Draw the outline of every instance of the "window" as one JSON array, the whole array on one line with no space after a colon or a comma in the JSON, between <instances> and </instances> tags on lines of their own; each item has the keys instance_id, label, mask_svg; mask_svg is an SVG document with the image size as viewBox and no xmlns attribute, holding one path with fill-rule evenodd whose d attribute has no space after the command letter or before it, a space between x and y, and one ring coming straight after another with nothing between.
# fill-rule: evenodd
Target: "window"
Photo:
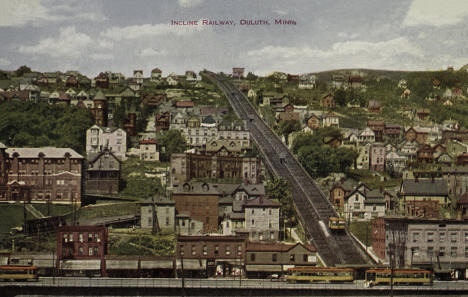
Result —
<instances>
[{"instance_id":1,"label":"window","mask_svg":"<svg viewBox=\"0 0 468 297\"><path fill-rule=\"evenodd\" d=\"M64 243L68 242L68 235L67 234L63 234L63 242L66 242Z\"/></svg>"},{"instance_id":2,"label":"window","mask_svg":"<svg viewBox=\"0 0 468 297\"><path fill-rule=\"evenodd\" d=\"M184 254L184 245L180 245L179 248L179 252L182 257Z\"/></svg>"},{"instance_id":3,"label":"window","mask_svg":"<svg viewBox=\"0 0 468 297\"><path fill-rule=\"evenodd\" d=\"M78 255L81 256L83 256L83 248L84 247L80 246L78 251Z\"/></svg>"},{"instance_id":4,"label":"window","mask_svg":"<svg viewBox=\"0 0 468 297\"><path fill-rule=\"evenodd\" d=\"M272 215L272 211L273 210L269 209L269 215Z\"/></svg>"},{"instance_id":5,"label":"window","mask_svg":"<svg viewBox=\"0 0 468 297\"><path fill-rule=\"evenodd\" d=\"M69 241L69 242L73 242L73 235L71 232L69 235L68 233Z\"/></svg>"},{"instance_id":6,"label":"window","mask_svg":"<svg viewBox=\"0 0 468 297\"><path fill-rule=\"evenodd\" d=\"M92 256L93 254L93 249L94 248L90 247L88 249L88 256Z\"/></svg>"},{"instance_id":7,"label":"window","mask_svg":"<svg viewBox=\"0 0 468 297\"><path fill-rule=\"evenodd\" d=\"M427 242L433 242L434 236L434 232L428 232L427 235Z\"/></svg>"},{"instance_id":8,"label":"window","mask_svg":"<svg viewBox=\"0 0 468 297\"><path fill-rule=\"evenodd\" d=\"M99 251L98 247L94 247L93 250L93 254L94 256L98 256L99 255Z\"/></svg>"},{"instance_id":9,"label":"window","mask_svg":"<svg viewBox=\"0 0 468 297\"><path fill-rule=\"evenodd\" d=\"M308 262L308 255L307 254L303 254L303 262Z\"/></svg>"},{"instance_id":10,"label":"window","mask_svg":"<svg viewBox=\"0 0 468 297\"><path fill-rule=\"evenodd\" d=\"M150 217L147 218L148 220L147 224L150 225L152 224L152 218Z\"/></svg>"},{"instance_id":11,"label":"window","mask_svg":"<svg viewBox=\"0 0 468 297\"><path fill-rule=\"evenodd\" d=\"M418 232L413 232L413 242L415 242L419 241L419 237L420 233Z\"/></svg>"},{"instance_id":12,"label":"window","mask_svg":"<svg viewBox=\"0 0 468 297\"><path fill-rule=\"evenodd\" d=\"M251 214L254 214L254 209L252 209Z\"/></svg>"},{"instance_id":13,"label":"window","mask_svg":"<svg viewBox=\"0 0 468 297\"><path fill-rule=\"evenodd\" d=\"M290 262L295 262L295 254L291 254L290 257L289 261L290 259Z\"/></svg>"},{"instance_id":14,"label":"window","mask_svg":"<svg viewBox=\"0 0 468 297\"><path fill-rule=\"evenodd\" d=\"M432 257L434 252L434 247L428 247L427 250L427 257Z\"/></svg>"},{"instance_id":15,"label":"window","mask_svg":"<svg viewBox=\"0 0 468 297\"><path fill-rule=\"evenodd\" d=\"M465 247L465 258L468 257L468 247Z\"/></svg>"},{"instance_id":16,"label":"window","mask_svg":"<svg viewBox=\"0 0 468 297\"><path fill-rule=\"evenodd\" d=\"M239 245L237 247L237 253L239 256L242 255L242 247L243 246Z\"/></svg>"},{"instance_id":17,"label":"window","mask_svg":"<svg viewBox=\"0 0 468 297\"><path fill-rule=\"evenodd\" d=\"M359 202L355 202L354 205L354 209L360 209L360 203Z\"/></svg>"},{"instance_id":18,"label":"window","mask_svg":"<svg viewBox=\"0 0 468 297\"><path fill-rule=\"evenodd\" d=\"M256 255L253 253L251 254L250 255L250 261L255 262Z\"/></svg>"},{"instance_id":19,"label":"window","mask_svg":"<svg viewBox=\"0 0 468 297\"><path fill-rule=\"evenodd\" d=\"M253 218L251 221L251 226L255 226L255 221Z\"/></svg>"},{"instance_id":20,"label":"window","mask_svg":"<svg viewBox=\"0 0 468 297\"><path fill-rule=\"evenodd\" d=\"M419 247L416 247L412 248L413 257L414 256L419 256Z\"/></svg>"},{"instance_id":21,"label":"window","mask_svg":"<svg viewBox=\"0 0 468 297\"><path fill-rule=\"evenodd\" d=\"M468 242L468 232L465 232L465 242Z\"/></svg>"},{"instance_id":22,"label":"window","mask_svg":"<svg viewBox=\"0 0 468 297\"><path fill-rule=\"evenodd\" d=\"M203 245L203 255L207 255L207 246L205 245Z\"/></svg>"},{"instance_id":23,"label":"window","mask_svg":"<svg viewBox=\"0 0 468 297\"><path fill-rule=\"evenodd\" d=\"M277 262L277 254L272 254L272 262Z\"/></svg>"},{"instance_id":24,"label":"window","mask_svg":"<svg viewBox=\"0 0 468 297\"><path fill-rule=\"evenodd\" d=\"M269 222L269 228L272 228L272 224L270 219Z\"/></svg>"},{"instance_id":25,"label":"window","mask_svg":"<svg viewBox=\"0 0 468 297\"><path fill-rule=\"evenodd\" d=\"M165 225L168 226L169 226L169 217L166 217L166 220Z\"/></svg>"},{"instance_id":26,"label":"window","mask_svg":"<svg viewBox=\"0 0 468 297\"><path fill-rule=\"evenodd\" d=\"M83 242L83 233L79 233L79 242Z\"/></svg>"},{"instance_id":27,"label":"window","mask_svg":"<svg viewBox=\"0 0 468 297\"><path fill-rule=\"evenodd\" d=\"M88 233L88 242L92 242L93 240L93 234L92 233Z\"/></svg>"},{"instance_id":28,"label":"window","mask_svg":"<svg viewBox=\"0 0 468 297\"><path fill-rule=\"evenodd\" d=\"M226 246L225 253L226 255L230 255L230 246Z\"/></svg>"},{"instance_id":29,"label":"window","mask_svg":"<svg viewBox=\"0 0 468 297\"><path fill-rule=\"evenodd\" d=\"M445 255L445 247L440 247L439 250L439 255L440 257L444 257Z\"/></svg>"},{"instance_id":30,"label":"window","mask_svg":"<svg viewBox=\"0 0 468 297\"><path fill-rule=\"evenodd\" d=\"M99 234L97 233L95 233L94 236L95 236L95 240L96 242L100 242Z\"/></svg>"},{"instance_id":31,"label":"window","mask_svg":"<svg viewBox=\"0 0 468 297\"><path fill-rule=\"evenodd\" d=\"M439 235L439 240L440 242L444 242L445 240L445 232L440 232Z\"/></svg>"},{"instance_id":32,"label":"window","mask_svg":"<svg viewBox=\"0 0 468 297\"><path fill-rule=\"evenodd\" d=\"M216 244L214 254L217 255L219 255L219 246L217 245Z\"/></svg>"},{"instance_id":33,"label":"window","mask_svg":"<svg viewBox=\"0 0 468 297\"><path fill-rule=\"evenodd\" d=\"M191 248L191 253L192 255L196 255L196 249L195 245L192 245Z\"/></svg>"},{"instance_id":34,"label":"window","mask_svg":"<svg viewBox=\"0 0 468 297\"><path fill-rule=\"evenodd\" d=\"M270 232L270 239L273 240L275 239L275 235L274 232Z\"/></svg>"},{"instance_id":35,"label":"window","mask_svg":"<svg viewBox=\"0 0 468 297\"><path fill-rule=\"evenodd\" d=\"M450 256L453 257L457 257L457 247L451 247Z\"/></svg>"},{"instance_id":36,"label":"window","mask_svg":"<svg viewBox=\"0 0 468 297\"><path fill-rule=\"evenodd\" d=\"M457 242L457 232L451 232L450 234L450 238L451 242Z\"/></svg>"}]
</instances>

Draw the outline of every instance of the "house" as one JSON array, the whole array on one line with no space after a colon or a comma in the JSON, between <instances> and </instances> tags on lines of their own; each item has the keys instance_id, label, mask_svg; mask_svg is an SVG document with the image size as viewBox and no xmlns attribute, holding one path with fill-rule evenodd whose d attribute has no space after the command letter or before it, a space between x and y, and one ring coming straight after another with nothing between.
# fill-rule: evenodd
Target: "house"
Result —
<instances>
[{"instance_id":1,"label":"house","mask_svg":"<svg viewBox=\"0 0 468 297\"><path fill-rule=\"evenodd\" d=\"M316 76L311 74L302 74L304 75L300 75L299 80L298 88L301 89L314 89L316 85Z\"/></svg>"},{"instance_id":2,"label":"house","mask_svg":"<svg viewBox=\"0 0 468 297\"><path fill-rule=\"evenodd\" d=\"M433 163L434 159L434 155L433 157L434 152L433 147L432 149L430 145L425 144L417 150L416 154L417 162L420 163Z\"/></svg>"},{"instance_id":3,"label":"house","mask_svg":"<svg viewBox=\"0 0 468 297\"><path fill-rule=\"evenodd\" d=\"M331 81L332 87L332 88L337 89L344 87L344 85L345 77L342 75L332 75Z\"/></svg>"},{"instance_id":4,"label":"house","mask_svg":"<svg viewBox=\"0 0 468 297\"><path fill-rule=\"evenodd\" d=\"M402 181L398 195L400 198L400 211L406 212L410 205L424 201L437 201L440 206L446 207L449 205L448 194L448 185L446 180L442 179L421 179L418 178L414 179L405 179Z\"/></svg>"},{"instance_id":5,"label":"house","mask_svg":"<svg viewBox=\"0 0 468 297\"><path fill-rule=\"evenodd\" d=\"M26 201L39 203L76 204L80 203L82 195L83 156L68 148L43 147L33 148L23 148L7 147L0 143L0 200L11 202Z\"/></svg>"},{"instance_id":6,"label":"house","mask_svg":"<svg viewBox=\"0 0 468 297\"><path fill-rule=\"evenodd\" d=\"M244 202L245 218L245 229L249 234L250 241L279 241L279 210L281 205L277 202L265 198L262 196L252 200L248 200Z\"/></svg>"},{"instance_id":7,"label":"house","mask_svg":"<svg viewBox=\"0 0 468 297\"><path fill-rule=\"evenodd\" d=\"M364 143L358 146L358 156L356 160L356 167L357 169L361 169L368 170L369 168L369 153L371 144L369 143Z\"/></svg>"},{"instance_id":8,"label":"house","mask_svg":"<svg viewBox=\"0 0 468 297\"><path fill-rule=\"evenodd\" d=\"M399 148L401 155L405 156L410 160L416 159L416 154L419 147L419 145L415 140L411 141L406 140L401 143L400 142Z\"/></svg>"},{"instance_id":9,"label":"house","mask_svg":"<svg viewBox=\"0 0 468 297\"><path fill-rule=\"evenodd\" d=\"M80 100L85 100L89 99L89 95L85 90L81 90L76 96L77 99Z\"/></svg>"},{"instance_id":10,"label":"house","mask_svg":"<svg viewBox=\"0 0 468 297\"><path fill-rule=\"evenodd\" d=\"M193 81L197 80L197 77L194 71L190 70L189 70L185 72L185 75L186 81Z\"/></svg>"},{"instance_id":11,"label":"house","mask_svg":"<svg viewBox=\"0 0 468 297\"><path fill-rule=\"evenodd\" d=\"M147 94L143 99L143 104L149 106L157 106L161 103L167 101L167 96L164 94Z\"/></svg>"},{"instance_id":12,"label":"house","mask_svg":"<svg viewBox=\"0 0 468 297\"><path fill-rule=\"evenodd\" d=\"M331 111L330 111L325 115L323 117L323 127L328 127L330 126L339 127L339 118L336 114Z\"/></svg>"},{"instance_id":13,"label":"house","mask_svg":"<svg viewBox=\"0 0 468 297\"><path fill-rule=\"evenodd\" d=\"M381 172L385 171L385 157L386 153L385 148L383 144L372 144L370 148L369 155L369 169L373 171L381 171Z\"/></svg>"},{"instance_id":14,"label":"house","mask_svg":"<svg viewBox=\"0 0 468 297\"><path fill-rule=\"evenodd\" d=\"M77 88L78 86L78 81L76 77L72 75L70 76L66 79L65 86L68 88Z\"/></svg>"},{"instance_id":15,"label":"house","mask_svg":"<svg viewBox=\"0 0 468 297\"><path fill-rule=\"evenodd\" d=\"M140 149L139 147L140 160L147 161L159 161L159 155L158 144L156 140L152 139L144 139L146 140L141 140L139 141Z\"/></svg>"},{"instance_id":16,"label":"house","mask_svg":"<svg viewBox=\"0 0 468 297\"><path fill-rule=\"evenodd\" d=\"M155 115L155 126L156 132L158 132L164 130L169 130L170 124L170 113L168 112L163 112L163 113Z\"/></svg>"},{"instance_id":17,"label":"house","mask_svg":"<svg viewBox=\"0 0 468 297\"><path fill-rule=\"evenodd\" d=\"M322 120L320 116L317 116L316 114L312 114L310 115L305 117L306 126L313 130L316 130L320 128Z\"/></svg>"},{"instance_id":18,"label":"house","mask_svg":"<svg viewBox=\"0 0 468 297\"><path fill-rule=\"evenodd\" d=\"M461 221L462 220L468 220L468 192L465 192L464 194L460 196L457 200L456 213L456 219Z\"/></svg>"},{"instance_id":19,"label":"house","mask_svg":"<svg viewBox=\"0 0 468 297\"><path fill-rule=\"evenodd\" d=\"M199 235L195 236L177 236L177 257L183 261L184 269L189 271L194 267L202 266L208 277L238 277L244 274L243 270L247 241L247 237L243 235L228 236L222 235Z\"/></svg>"},{"instance_id":20,"label":"house","mask_svg":"<svg viewBox=\"0 0 468 297\"><path fill-rule=\"evenodd\" d=\"M336 103L334 99L334 96L330 93L329 93L323 97L321 102L321 106L327 108L334 108L336 107Z\"/></svg>"},{"instance_id":21,"label":"house","mask_svg":"<svg viewBox=\"0 0 468 297\"><path fill-rule=\"evenodd\" d=\"M440 80L436 79L437 78L433 78L432 81L432 85L434 89L440 89L440 84L441 84Z\"/></svg>"},{"instance_id":22,"label":"house","mask_svg":"<svg viewBox=\"0 0 468 297\"><path fill-rule=\"evenodd\" d=\"M143 70L134 70L133 73L133 80L136 84L141 85L143 84L144 77L143 76Z\"/></svg>"},{"instance_id":23,"label":"house","mask_svg":"<svg viewBox=\"0 0 468 297\"><path fill-rule=\"evenodd\" d=\"M367 127L369 127L374 132L375 136L375 141L378 142L382 142L385 128L385 122L382 120L371 120L367 121Z\"/></svg>"},{"instance_id":24,"label":"house","mask_svg":"<svg viewBox=\"0 0 468 297\"><path fill-rule=\"evenodd\" d=\"M359 133L358 138L359 143L374 143L375 141L375 134L373 130L371 128L367 127L363 130L363 131Z\"/></svg>"},{"instance_id":25,"label":"house","mask_svg":"<svg viewBox=\"0 0 468 297\"><path fill-rule=\"evenodd\" d=\"M422 121L426 120L427 118L430 114L430 110L426 108L422 108L424 109L416 109L415 116L416 119Z\"/></svg>"},{"instance_id":26,"label":"house","mask_svg":"<svg viewBox=\"0 0 468 297\"><path fill-rule=\"evenodd\" d=\"M55 268L61 271L71 270L73 265L73 260L80 260L81 263L88 264L87 270L92 267L97 270L100 270L102 276L106 276L106 272L105 257L107 253L108 237L108 231L106 226L60 226L57 230L57 259Z\"/></svg>"},{"instance_id":27,"label":"house","mask_svg":"<svg viewBox=\"0 0 468 297\"><path fill-rule=\"evenodd\" d=\"M151 75L151 81L159 81L161 79L162 75L162 71L158 68L154 68L153 70L152 68Z\"/></svg>"},{"instance_id":28,"label":"house","mask_svg":"<svg viewBox=\"0 0 468 297\"><path fill-rule=\"evenodd\" d=\"M88 129L86 135L86 153L98 153L105 150L106 148L121 160L126 160L125 154L127 149L127 145L126 132L120 128L115 128L103 127L96 125L94 125Z\"/></svg>"},{"instance_id":29,"label":"house","mask_svg":"<svg viewBox=\"0 0 468 297\"><path fill-rule=\"evenodd\" d=\"M405 79L401 79L398 83L397 87L402 89L406 89L408 87L407 82Z\"/></svg>"},{"instance_id":30,"label":"house","mask_svg":"<svg viewBox=\"0 0 468 297\"><path fill-rule=\"evenodd\" d=\"M96 87L105 89L109 88L109 79L107 75L105 73L101 72L94 80L95 81L95 85Z\"/></svg>"},{"instance_id":31,"label":"house","mask_svg":"<svg viewBox=\"0 0 468 297\"><path fill-rule=\"evenodd\" d=\"M175 201L171 199L162 196L158 196L151 199L147 199L139 203L140 207L141 223L141 229L152 229L158 232L164 233L174 233L176 224Z\"/></svg>"},{"instance_id":32,"label":"house","mask_svg":"<svg viewBox=\"0 0 468 297\"><path fill-rule=\"evenodd\" d=\"M350 180L342 180L339 182L334 184L330 190L329 198L331 203L336 207L339 208L343 208L344 206L344 197L348 195L354 188L356 184L354 181Z\"/></svg>"},{"instance_id":33,"label":"house","mask_svg":"<svg viewBox=\"0 0 468 297\"><path fill-rule=\"evenodd\" d=\"M369 100L367 108L369 112L376 113L381 113L382 109L382 107L379 101L375 100Z\"/></svg>"},{"instance_id":34,"label":"house","mask_svg":"<svg viewBox=\"0 0 468 297\"><path fill-rule=\"evenodd\" d=\"M363 83L364 79L359 75L350 75L348 79L348 86L354 88L359 88L363 87Z\"/></svg>"},{"instance_id":35,"label":"house","mask_svg":"<svg viewBox=\"0 0 468 297\"><path fill-rule=\"evenodd\" d=\"M174 104L175 107L179 109L193 109L195 105L196 104L192 101L182 100L178 101L177 100Z\"/></svg>"},{"instance_id":36,"label":"house","mask_svg":"<svg viewBox=\"0 0 468 297\"><path fill-rule=\"evenodd\" d=\"M468 166L468 153L464 152L466 153L463 153L457 156L457 165L460 166L464 166L464 167Z\"/></svg>"},{"instance_id":37,"label":"house","mask_svg":"<svg viewBox=\"0 0 468 297\"><path fill-rule=\"evenodd\" d=\"M179 83L178 79L176 78L178 77L172 76L168 76L166 79L167 84L170 86L177 86Z\"/></svg>"},{"instance_id":38,"label":"house","mask_svg":"<svg viewBox=\"0 0 468 297\"><path fill-rule=\"evenodd\" d=\"M385 203L384 194L378 190L370 190L365 187L361 187L355 189L347 195L344 199L344 216L348 221L361 220L369 220L376 217L383 216L385 213L386 204Z\"/></svg>"},{"instance_id":39,"label":"house","mask_svg":"<svg viewBox=\"0 0 468 297\"><path fill-rule=\"evenodd\" d=\"M243 78L244 76L244 68L243 68L236 67L232 68L232 78Z\"/></svg>"},{"instance_id":40,"label":"house","mask_svg":"<svg viewBox=\"0 0 468 297\"><path fill-rule=\"evenodd\" d=\"M265 278L273 274L282 275L287 273L287 269L297 266L303 267L308 266L313 266L317 265L317 252L315 247L309 245L305 245L301 243L292 244L278 243L258 243L248 242L246 247L245 264L246 273L249 278Z\"/></svg>"},{"instance_id":41,"label":"house","mask_svg":"<svg viewBox=\"0 0 468 297\"><path fill-rule=\"evenodd\" d=\"M415 141L419 144L426 144L429 137L429 133L426 131L422 131L424 130L415 127L411 127L407 129L404 134L405 139L410 142Z\"/></svg>"},{"instance_id":42,"label":"house","mask_svg":"<svg viewBox=\"0 0 468 297\"><path fill-rule=\"evenodd\" d=\"M86 183L86 193L105 194L118 194L119 190L120 172L120 161L110 150L106 149L96 153L88 153L87 156Z\"/></svg>"},{"instance_id":43,"label":"house","mask_svg":"<svg viewBox=\"0 0 468 297\"><path fill-rule=\"evenodd\" d=\"M402 173L406 168L407 157L403 155L393 151L389 151L385 156L385 167L387 171L391 173L391 172Z\"/></svg>"},{"instance_id":44,"label":"house","mask_svg":"<svg viewBox=\"0 0 468 297\"><path fill-rule=\"evenodd\" d=\"M401 126L397 124L385 123L384 132L384 136L388 137L392 139L400 137L401 133Z\"/></svg>"},{"instance_id":45,"label":"house","mask_svg":"<svg viewBox=\"0 0 468 297\"><path fill-rule=\"evenodd\" d=\"M93 106L90 110L94 117L95 121L95 125L102 126L107 126L108 114L108 112L107 99L102 91L98 91L94 97L93 100Z\"/></svg>"},{"instance_id":46,"label":"house","mask_svg":"<svg viewBox=\"0 0 468 297\"><path fill-rule=\"evenodd\" d=\"M218 231L218 209L219 201L223 194L221 189L220 191L218 184L195 182L189 183L187 182L173 187L172 198L175 202L176 211L181 214L187 214L190 218L203 224L202 233L214 233Z\"/></svg>"},{"instance_id":47,"label":"house","mask_svg":"<svg viewBox=\"0 0 468 297\"><path fill-rule=\"evenodd\" d=\"M402 93L400 97L400 98L404 99L408 99L410 97L411 93L412 92L408 89L405 89Z\"/></svg>"}]
</instances>

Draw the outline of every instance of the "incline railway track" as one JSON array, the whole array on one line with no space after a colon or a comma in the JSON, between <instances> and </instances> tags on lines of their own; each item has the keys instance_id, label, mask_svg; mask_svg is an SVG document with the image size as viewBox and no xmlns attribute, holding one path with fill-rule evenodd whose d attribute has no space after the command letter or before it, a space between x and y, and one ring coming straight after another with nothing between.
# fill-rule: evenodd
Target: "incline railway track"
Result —
<instances>
[{"instance_id":1,"label":"incline railway track","mask_svg":"<svg viewBox=\"0 0 468 297\"><path fill-rule=\"evenodd\" d=\"M340 264L366 264L370 261L359 249L348 232L336 233L331 232L328 227L328 218L337 216L332 205L313 180L289 150L278 137L258 115L254 108L242 92L228 81L211 72L205 72L204 75L218 86L224 93L235 111L241 119L246 120L248 128L263 157L264 161L272 173L287 180L291 186L292 195L299 218L305 230L307 236L315 246L324 262L329 266Z\"/></svg>"}]
</instances>

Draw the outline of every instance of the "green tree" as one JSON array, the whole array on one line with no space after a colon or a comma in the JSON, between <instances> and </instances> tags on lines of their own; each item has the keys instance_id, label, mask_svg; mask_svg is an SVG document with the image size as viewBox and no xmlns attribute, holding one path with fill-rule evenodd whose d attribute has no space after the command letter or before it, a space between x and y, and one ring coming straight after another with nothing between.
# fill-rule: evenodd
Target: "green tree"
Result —
<instances>
[{"instance_id":1,"label":"green tree","mask_svg":"<svg viewBox=\"0 0 468 297\"><path fill-rule=\"evenodd\" d=\"M161 155L161 161L166 162L170 160L171 155L175 153L181 153L185 151L187 146L186 140L179 130L168 130L163 136L160 140L161 142L161 146L163 147L163 151Z\"/></svg>"},{"instance_id":2,"label":"green tree","mask_svg":"<svg viewBox=\"0 0 468 297\"><path fill-rule=\"evenodd\" d=\"M268 198L274 200L281 202L281 209L283 218L289 220L292 226L296 224L296 219L294 205L289 184L285 179L275 177L272 179L268 180L265 190Z\"/></svg>"},{"instance_id":3,"label":"green tree","mask_svg":"<svg viewBox=\"0 0 468 297\"><path fill-rule=\"evenodd\" d=\"M20 66L15 72L16 76L19 77L23 76L25 73L29 73L32 72L31 68L27 67L29 66L24 65L22 66Z\"/></svg>"},{"instance_id":4,"label":"green tree","mask_svg":"<svg viewBox=\"0 0 468 297\"><path fill-rule=\"evenodd\" d=\"M278 132L285 137L286 141L287 144L288 142L288 137L292 132L299 131L301 128L299 121L295 120L289 120L285 121L281 121L278 127Z\"/></svg>"}]
</instances>

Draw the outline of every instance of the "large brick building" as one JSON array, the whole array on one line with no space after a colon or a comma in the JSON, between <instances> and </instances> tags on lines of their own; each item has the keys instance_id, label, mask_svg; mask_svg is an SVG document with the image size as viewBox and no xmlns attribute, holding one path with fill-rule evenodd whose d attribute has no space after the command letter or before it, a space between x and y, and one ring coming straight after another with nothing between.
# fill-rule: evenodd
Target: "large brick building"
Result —
<instances>
[{"instance_id":1,"label":"large brick building","mask_svg":"<svg viewBox=\"0 0 468 297\"><path fill-rule=\"evenodd\" d=\"M67 148L41 147L43 148L7 148L2 144L0 144L0 201L23 201L25 200L40 203L45 203L47 202L69 204L67 203L80 203L82 194L82 179L83 157L71 149Z\"/></svg>"},{"instance_id":2,"label":"large brick building","mask_svg":"<svg viewBox=\"0 0 468 297\"><path fill-rule=\"evenodd\" d=\"M171 185L179 185L194 178L223 178L242 179L243 182L255 184L259 182L260 176L260 159L256 158L232 156L228 155L224 151L215 155L186 153L178 154L173 154L171 157Z\"/></svg>"}]
</instances>

